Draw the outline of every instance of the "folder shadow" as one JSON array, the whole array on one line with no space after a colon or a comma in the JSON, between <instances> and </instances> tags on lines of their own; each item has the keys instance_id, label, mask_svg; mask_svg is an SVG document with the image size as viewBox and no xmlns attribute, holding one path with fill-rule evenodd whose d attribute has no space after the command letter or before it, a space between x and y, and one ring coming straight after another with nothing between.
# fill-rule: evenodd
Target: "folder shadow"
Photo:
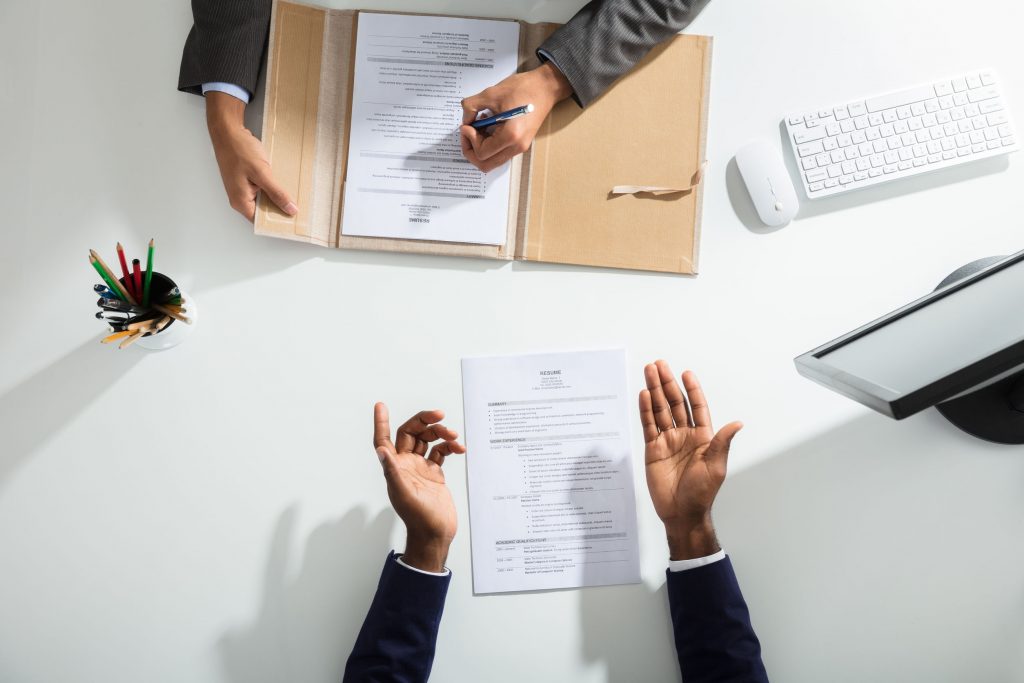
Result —
<instances>
[{"instance_id":1,"label":"folder shadow","mask_svg":"<svg viewBox=\"0 0 1024 683\"><path fill-rule=\"evenodd\" d=\"M339 519L322 524L311 533L297 562L290 560L290 551L294 544L297 511L294 506L285 510L277 520L269 546L263 580L263 591L257 611L248 623L230 629L216 642L225 681L232 683L336 683L341 680L345 664L376 589L376 585L388 551L390 536L396 517L389 509L371 518L362 508L351 510Z\"/></svg>"},{"instance_id":2,"label":"folder shadow","mask_svg":"<svg viewBox=\"0 0 1024 683\"><path fill-rule=\"evenodd\" d=\"M2 440L0 451L0 490L8 478L43 445L94 402L102 400L105 393L113 387L121 377L142 360L145 354L136 349L130 349L120 353L115 349L100 344L98 338L89 340L18 384L0 396L0 433Z\"/></svg>"}]
</instances>

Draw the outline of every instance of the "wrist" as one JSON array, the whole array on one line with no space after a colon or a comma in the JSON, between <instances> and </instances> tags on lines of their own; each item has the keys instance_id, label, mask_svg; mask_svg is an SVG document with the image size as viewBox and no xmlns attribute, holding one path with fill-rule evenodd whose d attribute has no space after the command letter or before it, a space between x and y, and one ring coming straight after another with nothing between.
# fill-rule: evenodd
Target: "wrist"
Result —
<instances>
[{"instance_id":1,"label":"wrist","mask_svg":"<svg viewBox=\"0 0 1024 683\"><path fill-rule=\"evenodd\" d=\"M720 547L711 519L710 514L701 518L693 520L666 522L665 526L670 560L685 560L709 556L719 551Z\"/></svg>"},{"instance_id":2,"label":"wrist","mask_svg":"<svg viewBox=\"0 0 1024 683\"><path fill-rule=\"evenodd\" d=\"M411 535L407 535L406 549L402 555L403 562L417 569L435 573L444 572L450 544L452 539L436 538L424 538Z\"/></svg>"},{"instance_id":3,"label":"wrist","mask_svg":"<svg viewBox=\"0 0 1024 683\"><path fill-rule=\"evenodd\" d=\"M555 102L559 102L569 97L573 92L572 87L568 80L554 64L549 61L544 63L534 71L541 80L546 90L551 93Z\"/></svg>"},{"instance_id":4,"label":"wrist","mask_svg":"<svg viewBox=\"0 0 1024 683\"><path fill-rule=\"evenodd\" d=\"M208 128L212 137L244 128L244 119L245 103L234 96L217 91L211 91L206 94L206 112Z\"/></svg>"}]
</instances>

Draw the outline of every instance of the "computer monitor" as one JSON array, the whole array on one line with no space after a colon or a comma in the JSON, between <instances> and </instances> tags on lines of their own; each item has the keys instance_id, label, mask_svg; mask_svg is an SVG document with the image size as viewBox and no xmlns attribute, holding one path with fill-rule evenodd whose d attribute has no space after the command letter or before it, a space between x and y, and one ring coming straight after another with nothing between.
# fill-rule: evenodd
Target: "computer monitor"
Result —
<instances>
[{"instance_id":1,"label":"computer monitor","mask_svg":"<svg viewBox=\"0 0 1024 683\"><path fill-rule=\"evenodd\" d=\"M995 257L968 264L945 279L934 292L794 359L799 374L898 420L935 405L948 420L974 436L1001 443L1024 444L1024 250L1008 257Z\"/></svg>"}]
</instances>

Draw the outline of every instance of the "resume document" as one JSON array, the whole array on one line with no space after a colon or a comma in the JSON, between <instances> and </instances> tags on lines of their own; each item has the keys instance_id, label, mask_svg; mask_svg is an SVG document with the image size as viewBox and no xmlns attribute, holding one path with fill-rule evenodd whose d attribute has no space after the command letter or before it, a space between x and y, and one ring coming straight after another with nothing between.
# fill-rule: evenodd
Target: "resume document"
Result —
<instances>
[{"instance_id":1,"label":"resume document","mask_svg":"<svg viewBox=\"0 0 1024 683\"><path fill-rule=\"evenodd\" d=\"M462 122L461 100L503 80L517 70L520 25L516 22L360 12L358 22L342 233L351 235L493 244L505 244L509 209L510 177L509 164L484 174L467 162L461 151L459 127Z\"/></svg>"},{"instance_id":2,"label":"resume document","mask_svg":"<svg viewBox=\"0 0 1024 683\"><path fill-rule=\"evenodd\" d=\"M466 359L462 361L474 592L485 593L562 588L640 582L637 528L624 351L586 352Z\"/></svg>"}]
</instances>

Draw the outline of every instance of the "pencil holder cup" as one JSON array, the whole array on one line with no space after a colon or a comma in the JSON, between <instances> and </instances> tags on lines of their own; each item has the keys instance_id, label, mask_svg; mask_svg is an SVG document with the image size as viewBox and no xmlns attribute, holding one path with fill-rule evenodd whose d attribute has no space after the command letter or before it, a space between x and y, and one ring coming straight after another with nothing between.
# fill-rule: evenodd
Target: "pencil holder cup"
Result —
<instances>
[{"instance_id":1,"label":"pencil holder cup","mask_svg":"<svg viewBox=\"0 0 1024 683\"><path fill-rule=\"evenodd\" d=\"M157 332L149 332L139 338L134 345L149 350L165 350L182 343L192 332L198 319L198 307L195 301L187 292L180 290L171 279L160 273L153 271L150 287L150 303L166 301L177 288L181 299L182 312L189 321L188 323L172 318L169 323ZM150 316L155 319L163 318L164 313L155 308ZM123 277L120 282L125 285Z\"/></svg>"}]
</instances>

